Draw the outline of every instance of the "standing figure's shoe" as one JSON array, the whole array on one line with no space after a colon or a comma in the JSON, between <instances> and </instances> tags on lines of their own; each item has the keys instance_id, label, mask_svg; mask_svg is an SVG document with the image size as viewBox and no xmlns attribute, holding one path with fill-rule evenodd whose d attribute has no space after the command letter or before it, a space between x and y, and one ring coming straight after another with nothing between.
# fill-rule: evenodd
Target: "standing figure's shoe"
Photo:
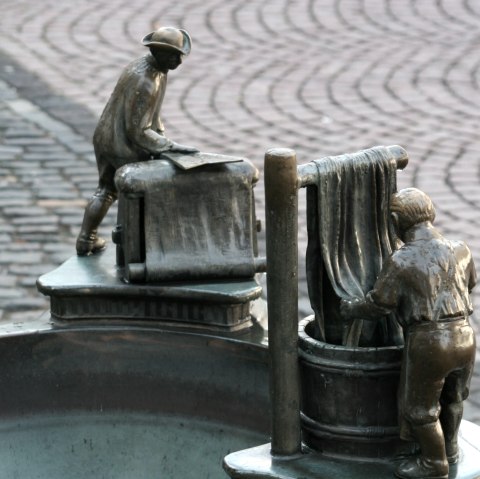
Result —
<instances>
[{"instance_id":1,"label":"standing figure's shoe","mask_svg":"<svg viewBox=\"0 0 480 479\"><path fill-rule=\"evenodd\" d=\"M77 239L76 244L76 248L78 256L84 256L88 255L93 254L102 250L106 248L106 242L103 238L99 238L96 234L96 232L88 234L80 233Z\"/></svg>"},{"instance_id":2,"label":"standing figure's shoe","mask_svg":"<svg viewBox=\"0 0 480 479\"><path fill-rule=\"evenodd\" d=\"M432 461L426 460L420 456L410 459L400 464L395 472L396 476L402 479L447 479L448 477L449 467L447 461Z\"/></svg>"},{"instance_id":3,"label":"standing figure's shoe","mask_svg":"<svg viewBox=\"0 0 480 479\"><path fill-rule=\"evenodd\" d=\"M449 464L454 464L458 462L459 457L459 453L458 444L453 442L447 443L446 441L446 451L447 459Z\"/></svg>"}]
</instances>

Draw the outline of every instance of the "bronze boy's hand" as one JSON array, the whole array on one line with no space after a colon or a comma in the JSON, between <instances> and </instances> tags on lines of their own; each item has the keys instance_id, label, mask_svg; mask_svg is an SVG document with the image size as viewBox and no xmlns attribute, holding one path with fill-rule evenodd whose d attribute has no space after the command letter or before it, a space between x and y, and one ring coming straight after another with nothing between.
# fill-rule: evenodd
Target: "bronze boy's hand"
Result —
<instances>
[{"instance_id":1,"label":"bronze boy's hand","mask_svg":"<svg viewBox=\"0 0 480 479\"><path fill-rule=\"evenodd\" d=\"M182 153L196 153L200 151L196 148L191 146L185 145L180 144L172 141L172 145L171 146L170 151Z\"/></svg>"},{"instance_id":2,"label":"bronze boy's hand","mask_svg":"<svg viewBox=\"0 0 480 479\"><path fill-rule=\"evenodd\" d=\"M361 302L361 300L357 298L355 298L351 300L346 300L342 299L340 303L340 312L342 317L347 320L352 319L356 316L355 312L357 307Z\"/></svg>"}]
</instances>

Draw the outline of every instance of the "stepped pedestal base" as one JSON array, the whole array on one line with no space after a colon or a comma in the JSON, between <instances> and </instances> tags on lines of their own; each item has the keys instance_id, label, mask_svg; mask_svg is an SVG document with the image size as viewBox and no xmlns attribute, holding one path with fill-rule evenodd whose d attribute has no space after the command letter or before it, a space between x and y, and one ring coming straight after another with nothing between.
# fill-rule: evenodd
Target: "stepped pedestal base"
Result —
<instances>
[{"instance_id":1,"label":"stepped pedestal base","mask_svg":"<svg viewBox=\"0 0 480 479\"><path fill-rule=\"evenodd\" d=\"M270 444L260 446L230 454L224 458L224 468L231 478L258 479L351 479L387 479L392 478L396 465L395 461L356 461L352 459L336 458L309 451L291 458L274 458L270 453ZM459 436L460 458L458 463L450 467L449 479L478 479L480 475L480 427L466 421L462 421Z\"/></svg>"}]
</instances>

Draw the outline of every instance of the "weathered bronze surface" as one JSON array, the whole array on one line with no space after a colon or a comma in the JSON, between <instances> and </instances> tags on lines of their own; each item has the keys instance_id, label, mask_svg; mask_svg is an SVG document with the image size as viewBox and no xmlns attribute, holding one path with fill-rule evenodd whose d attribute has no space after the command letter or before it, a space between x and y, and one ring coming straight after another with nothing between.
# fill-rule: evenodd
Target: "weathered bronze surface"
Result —
<instances>
[{"instance_id":1,"label":"weathered bronze surface","mask_svg":"<svg viewBox=\"0 0 480 479\"><path fill-rule=\"evenodd\" d=\"M126 165L118 170L115 179L119 200L118 225L113 239L117 244L117 263L122 269L124 278L130 283L156 283L168 281L253 278L257 270L265 270L265 263L258 259L256 239L257 227L253 189L258 179L258 170L246 159L221 156L213 155L202 153L203 166L191 169L180 169L169 160L155 160Z\"/></svg>"},{"instance_id":2,"label":"weathered bronze surface","mask_svg":"<svg viewBox=\"0 0 480 479\"><path fill-rule=\"evenodd\" d=\"M403 159L403 154L395 156L395 149L377 147L350 154L323 158L312 162L316 170L307 189L307 209L308 243L306 259L309 295L317 323L316 338L329 343L351 346L386 346L404 344L397 321L384 319L375 323L364 323L359 317L347 322L339 316L339 299L362 298L372 287L384 261L388 258L395 246L395 234L390 225L388 207L389 198L396 190L397 166L397 157Z\"/></svg>"},{"instance_id":3,"label":"weathered bronze surface","mask_svg":"<svg viewBox=\"0 0 480 479\"><path fill-rule=\"evenodd\" d=\"M114 180L116 170L125 164L147 160L166 151L174 151L184 153L197 152L196 148L179 144L169 139L165 135L160 113L163 100L166 91L168 71L176 69L191 51L191 39L186 31L170 27L164 27L147 35L143 40L143 44L150 49L150 53L135 60L125 68L103 112L95 131L93 141L99 174L99 184L96 192L87 204L81 229L76 246L78 255L86 255L94 253L105 247L105 240L97 237L97 229L111 205L118 198Z\"/></svg>"},{"instance_id":4,"label":"weathered bronze surface","mask_svg":"<svg viewBox=\"0 0 480 479\"><path fill-rule=\"evenodd\" d=\"M311 316L301 321L298 328L299 338L299 361L302 404L301 411L302 436L303 442L312 448L325 454L349 459L356 458L372 461L408 454L414 452L414 443L400 440L398 423L397 392L400 376L400 367L403 348L396 346L376 348L372 347L348 348L319 341L313 337L315 318Z\"/></svg>"},{"instance_id":5,"label":"weathered bronze surface","mask_svg":"<svg viewBox=\"0 0 480 479\"><path fill-rule=\"evenodd\" d=\"M76 247L79 256L88 256L105 248L105 241L97 236L97 229L112 203L119 197L118 223L113 233L113 239L117 246L117 264L122 270L124 280L134 283L152 283L183 280L209 280L213 278L253 278L256 272L266 270L265 260L259 259L256 240L257 227L253 189L258 179L258 171L247 159L201 152L191 147L177 144L165 136L160 113L165 92L168 71L177 68L191 49L191 39L186 31L170 27L163 27L147 35L142 43L150 49L150 53L134 61L124 69L98 123L93 140L99 175L99 184L96 192L87 205Z\"/></svg>"},{"instance_id":6,"label":"weathered bronze surface","mask_svg":"<svg viewBox=\"0 0 480 479\"><path fill-rule=\"evenodd\" d=\"M322 180L322 168L315 162L297 166L294 151L284 149L272 149L267 152L265 160L266 219L268 272L267 277L269 317L269 339L272 368L271 373L272 403L272 443L275 453L288 455L300 450L300 437L299 432L300 416L299 379L297 343L298 339L297 318L298 287L297 242L297 197L299 188L308 186L314 189ZM320 265L306 264L310 274L309 289L314 299L320 299L319 303L311 302L320 306L317 312L317 323L329 322L341 325L342 321L339 313L326 315L322 307L331 304L325 311L333 310L333 306L339 307L339 299L331 292L326 298L320 286L313 281L323 269L323 262L321 254L317 254L319 244L317 240L315 249L309 243L309 257L318 261ZM346 163L351 163L360 158L364 163L372 157L381 156L393 170L404 167L409 160L404 149L397 146L379 147L374 150L341 157L345 159ZM362 422L365 418L360 415L357 421ZM369 395L365 400L377 400ZM371 424L363 422L366 427L379 424ZM395 414L395 406L390 416ZM331 228L338 226L330 223ZM316 396L316 392L310 392Z\"/></svg>"},{"instance_id":7,"label":"weathered bronze surface","mask_svg":"<svg viewBox=\"0 0 480 479\"><path fill-rule=\"evenodd\" d=\"M391 204L392 217L397 233L403 244L385 263L373 288L364 300L344 301L341 306L343 316L347 318L378 319L395 310L405 331L406 343L403 357L399 396L399 405L401 421L401 438L408 440L413 439L420 444L420 455L404 462L397 469L397 476L405 479L425 477L447 478L450 464L457 463L459 454L457 436L463 411L463 401L468 396L470 380L475 358L475 336L467 318L472 312L472 305L469 294L476 282L476 275L471 252L463 242L446 240L432 224L436 213L429 196L414 188L407 188L394 195Z\"/></svg>"},{"instance_id":8,"label":"weathered bronze surface","mask_svg":"<svg viewBox=\"0 0 480 479\"><path fill-rule=\"evenodd\" d=\"M204 478L223 479L222 458L231 450L253 446L268 440L269 411L267 352L263 339L245 334L232 338L166 329L164 323L114 322L71 322L65 326L53 325L47 313L39 320L0 324L0 441L0 478L72 479L97 478Z\"/></svg>"},{"instance_id":9,"label":"weathered bronze surface","mask_svg":"<svg viewBox=\"0 0 480 479\"><path fill-rule=\"evenodd\" d=\"M392 479L392 464L382 458L371 462L348 460L341 458L330 457L315 451L304 449L301 454L288 457L272 455L270 443L257 447L230 454L224 460L224 467L230 477L237 479L359 479ZM478 442L480 427L463 420L459 434L459 441L462 452L460 461L451 467L451 479L479 479L480 449Z\"/></svg>"},{"instance_id":10,"label":"weathered bronze surface","mask_svg":"<svg viewBox=\"0 0 480 479\"><path fill-rule=\"evenodd\" d=\"M397 476L407 479L447 478L449 469L452 477L478 478L480 474L478 460L480 451L470 441L478 432L476 426L461 421L462 403L468 393L468 385L474 358L473 334L467 320L472 308L468 295L476 280L470 253L463 243L446 241L432 226L431 204L426 218L424 208L429 200L412 207L403 205L404 197L424 195L412 189L395 194L395 183L375 200L366 198L354 185L371 175L365 167L353 165L353 178L344 178L343 168L353 161L371 159L385 161L392 172L407 165L408 157L402 148L394 146L316 162L296 167L295 154L292 150L270 150L266 156L265 172L267 223L267 243L272 406L272 444L228 455L223 465L232 478L265 478L390 477L395 469ZM298 336L289 327L296 323L297 279L297 189L309 185L318 190L308 193L333 199L325 208L341 209L353 199L354 209L362 214L377 201L375 221L383 221L374 236L389 235L389 239L370 272L364 246L371 248L369 237L359 238L373 223L362 220L354 230L348 223L348 210L340 222L330 218L315 196L313 204L320 209L309 219L313 242L309 244L310 271L309 288L315 316L300 323L300 362L294 344ZM398 320L406 331L405 353L393 335L386 334L378 347L351 347L371 340L370 319L380 319L385 323ZM338 252L331 256L328 235L353 243L340 245ZM399 383L403 422L400 433L396 392ZM300 421L302 425L302 443L298 435ZM352 301L356 289L361 300ZM322 175L336 161L332 172ZM339 189L342 199L333 200ZM300 404L297 388L301 382ZM320 339L333 339L333 345ZM366 205L354 204L367 199ZM405 245L398 250L399 239ZM419 454L414 447L416 442L420 447ZM391 202L393 223L389 216ZM375 181L381 175L374 171Z\"/></svg>"},{"instance_id":11,"label":"weathered bronze surface","mask_svg":"<svg viewBox=\"0 0 480 479\"><path fill-rule=\"evenodd\" d=\"M286 455L297 454L300 450L300 428L299 417L300 407L297 344L298 292L297 217L298 213L297 190L297 165L295 152L287 149L273 149L266 152L265 159L266 228L267 234L267 259L269 263L267 278L269 329L269 350L271 359L270 376L270 383L272 402L272 450L275 454ZM284 245L288 252L275 250L277 245Z\"/></svg>"},{"instance_id":12,"label":"weathered bronze surface","mask_svg":"<svg viewBox=\"0 0 480 479\"><path fill-rule=\"evenodd\" d=\"M57 320L131 320L139 322L146 320L162 320L163 324L184 328L202 328L209 331L230 332L249 329L253 326L262 329L258 322L266 320L261 296L262 288L254 278L224 280L170 282L159 284L128 284L124 282L119 270L115 266L115 253L111 248L98 254L86 257L73 256L57 269L40 277L37 282L39 291L50 297L52 317Z\"/></svg>"},{"instance_id":13,"label":"weathered bronze surface","mask_svg":"<svg viewBox=\"0 0 480 479\"><path fill-rule=\"evenodd\" d=\"M355 296L364 297L372 287L383 264L395 247L396 237L389 220L388 204L391 194L395 192L397 170L408 165L408 156L400 146L373 148L355 153L323 158L299 167L299 177L305 177L301 186L307 186L307 220L308 228L307 275L310 299L316 320L301 324L299 343L302 406L301 411L302 438L306 445L327 455L341 455L348 459L360 457L371 460L381 457L390 458L413 451L413 444L400 441L397 414L396 390L400 375L401 348L403 336L395 316L375 323L354 317L345 322L340 314L340 299ZM318 391L324 391L320 398Z\"/></svg>"},{"instance_id":14,"label":"weathered bronze surface","mask_svg":"<svg viewBox=\"0 0 480 479\"><path fill-rule=\"evenodd\" d=\"M219 164L240 162L244 160L243 158L217 154L200 152L185 154L174 151L171 151L162 153L162 158L165 158L171 161L177 166L184 170L188 170L205 165Z\"/></svg>"}]
</instances>

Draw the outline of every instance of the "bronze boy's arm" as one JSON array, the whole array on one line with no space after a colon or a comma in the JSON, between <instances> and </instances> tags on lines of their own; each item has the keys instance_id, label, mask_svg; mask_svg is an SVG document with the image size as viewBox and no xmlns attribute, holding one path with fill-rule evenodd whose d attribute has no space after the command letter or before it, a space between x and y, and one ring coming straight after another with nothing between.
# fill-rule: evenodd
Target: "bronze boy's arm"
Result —
<instances>
[{"instance_id":1,"label":"bronze boy's arm","mask_svg":"<svg viewBox=\"0 0 480 479\"><path fill-rule=\"evenodd\" d=\"M171 140L164 135L163 132L155 131L152 127L154 122L152 116L155 105L151 104L154 93L155 86L153 81L149 77L139 79L137 90L131 93L132 97L130 102L131 108L126 123L128 135L132 142L141 148L149 152L154 156L167 151L177 151L187 153L197 152L198 149L186 145L182 145Z\"/></svg>"},{"instance_id":2,"label":"bronze boy's arm","mask_svg":"<svg viewBox=\"0 0 480 479\"><path fill-rule=\"evenodd\" d=\"M476 269L473 260L472 256L470 259L469 269L468 288L469 293L471 293L477 282L477 278Z\"/></svg>"},{"instance_id":3,"label":"bronze boy's arm","mask_svg":"<svg viewBox=\"0 0 480 479\"><path fill-rule=\"evenodd\" d=\"M151 104L155 96L155 85L150 77L143 78L138 76L136 88L127 92L128 98L125 120L126 134L130 141L138 147L152 154L157 154L171 149L172 142L162 134L152 129L153 115L154 105Z\"/></svg>"},{"instance_id":4,"label":"bronze boy's arm","mask_svg":"<svg viewBox=\"0 0 480 479\"><path fill-rule=\"evenodd\" d=\"M340 311L343 318L347 320L354 319L377 320L386 316L391 311L378 305L372 300L370 293L369 292L365 300L342 300L340 306Z\"/></svg>"},{"instance_id":5,"label":"bronze boy's arm","mask_svg":"<svg viewBox=\"0 0 480 479\"><path fill-rule=\"evenodd\" d=\"M373 289L366 295L365 299L342 300L340 306L340 311L343 318L349 320L354 319L377 320L383 318L395 309L398 302L398 289L395 283L397 282L399 274L399 270L393 255L385 263L376 281Z\"/></svg>"}]
</instances>

